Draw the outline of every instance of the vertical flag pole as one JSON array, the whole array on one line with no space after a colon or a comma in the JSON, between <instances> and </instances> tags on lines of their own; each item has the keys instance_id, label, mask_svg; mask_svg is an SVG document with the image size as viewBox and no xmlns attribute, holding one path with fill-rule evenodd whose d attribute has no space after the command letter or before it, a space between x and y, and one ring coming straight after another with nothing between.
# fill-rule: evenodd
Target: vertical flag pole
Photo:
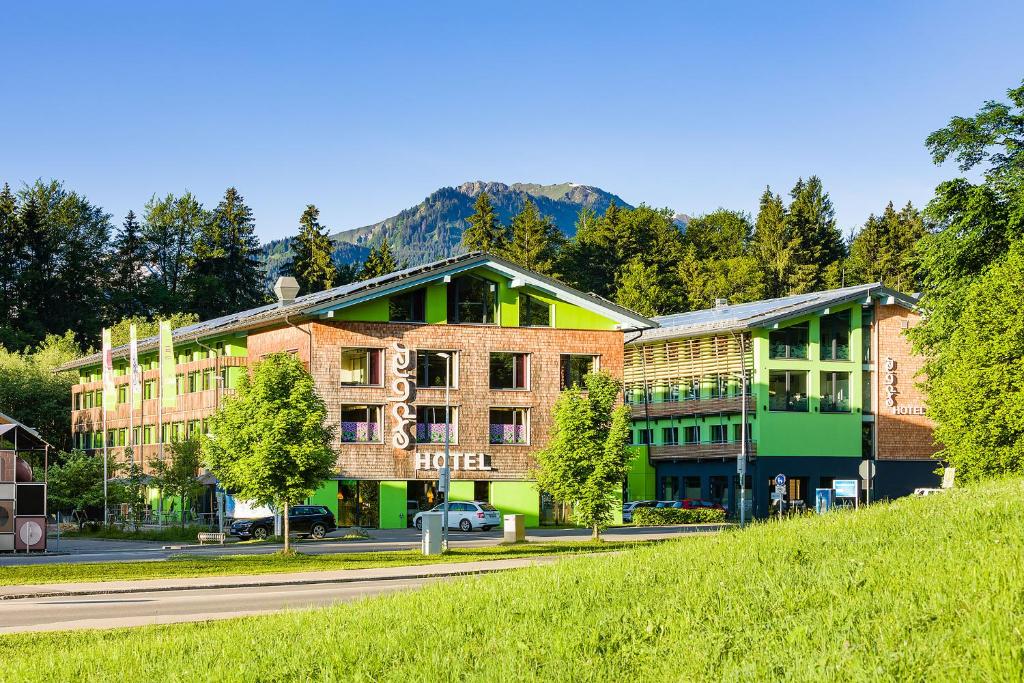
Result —
<instances>
[{"instance_id":1,"label":"vertical flag pole","mask_svg":"<svg viewBox=\"0 0 1024 683\"><path fill-rule=\"evenodd\" d=\"M108 463L108 449L109 441L107 428L108 408L115 398L114 393L111 334L111 329L103 328L102 333L102 415L103 462L104 524L109 524L108 489L109 468Z\"/></svg>"}]
</instances>

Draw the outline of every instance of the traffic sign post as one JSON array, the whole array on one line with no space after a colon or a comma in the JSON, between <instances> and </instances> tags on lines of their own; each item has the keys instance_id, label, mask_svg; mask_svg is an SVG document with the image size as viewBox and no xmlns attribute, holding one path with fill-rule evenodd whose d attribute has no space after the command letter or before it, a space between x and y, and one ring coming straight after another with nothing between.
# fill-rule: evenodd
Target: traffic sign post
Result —
<instances>
[{"instance_id":1,"label":"traffic sign post","mask_svg":"<svg viewBox=\"0 0 1024 683\"><path fill-rule=\"evenodd\" d=\"M786 476L780 473L775 478L775 497L777 498L779 510L779 519L782 520L786 489Z\"/></svg>"},{"instance_id":2,"label":"traffic sign post","mask_svg":"<svg viewBox=\"0 0 1024 683\"><path fill-rule=\"evenodd\" d=\"M872 480L875 475L876 469L874 461L870 460L862 460L858 468L859 474L862 479L866 493L866 503L870 505L871 496Z\"/></svg>"}]
</instances>

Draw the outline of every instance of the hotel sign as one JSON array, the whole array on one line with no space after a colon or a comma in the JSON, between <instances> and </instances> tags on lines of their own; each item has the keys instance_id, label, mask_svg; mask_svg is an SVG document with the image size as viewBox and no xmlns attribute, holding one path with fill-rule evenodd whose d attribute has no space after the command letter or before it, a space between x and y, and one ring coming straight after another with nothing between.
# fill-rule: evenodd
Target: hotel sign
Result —
<instances>
[{"instance_id":1,"label":"hotel sign","mask_svg":"<svg viewBox=\"0 0 1024 683\"><path fill-rule=\"evenodd\" d=\"M897 398L899 394L897 370L897 361L890 357L886 357L884 365L884 380L885 404L890 410L892 415L926 415L926 409L921 406L908 406L898 405Z\"/></svg>"},{"instance_id":2,"label":"hotel sign","mask_svg":"<svg viewBox=\"0 0 1024 683\"><path fill-rule=\"evenodd\" d=\"M415 372L415 355L404 343L395 341L392 346L391 363L392 380L390 386L393 395L388 400L392 402L391 413L394 419L394 426L392 430L392 444L394 448L406 450L412 447L414 441L411 429L415 424L415 413L410 404L415 398L416 393Z\"/></svg>"},{"instance_id":3,"label":"hotel sign","mask_svg":"<svg viewBox=\"0 0 1024 683\"><path fill-rule=\"evenodd\" d=\"M486 453L476 453L450 452L449 456L451 469L456 470L483 471L492 471L491 456ZM414 458L414 466L416 471L431 470L440 470L444 464L444 452L416 452Z\"/></svg>"}]
</instances>

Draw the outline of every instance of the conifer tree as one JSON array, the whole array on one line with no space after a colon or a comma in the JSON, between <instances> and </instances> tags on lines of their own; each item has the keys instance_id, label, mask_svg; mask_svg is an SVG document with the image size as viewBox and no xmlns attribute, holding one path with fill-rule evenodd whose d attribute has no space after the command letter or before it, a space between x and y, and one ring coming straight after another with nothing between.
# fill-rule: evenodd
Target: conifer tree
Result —
<instances>
[{"instance_id":1,"label":"conifer tree","mask_svg":"<svg viewBox=\"0 0 1024 683\"><path fill-rule=\"evenodd\" d=\"M22 235L18 218L17 199L6 182L0 190L0 319L3 323L0 327L0 345L8 346L17 341L14 337L10 324L14 317L19 298L17 290L19 271L18 267L22 248Z\"/></svg>"},{"instance_id":2,"label":"conifer tree","mask_svg":"<svg viewBox=\"0 0 1024 683\"><path fill-rule=\"evenodd\" d=\"M235 187L229 187L208 221L203 226L196 241L188 274L187 286L190 310L198 314L202 320L253 307L265 299L259 254L261 247L256 236L252 212Z\"/></svg>"},{"instance_id":3,"label":"conifer tree","mask_svg":"<svg viewBox=\"0 0 1024 683\"><path fill-rule=\"evenodd\" d=\"M109 295L111 310L110 319L114 320L135 316L147 316L152 313L150 280L151 272L148 250L142 234L142 228L134 211L130 210L113 242L112 275Z\"/></svg>"},{"instance_id":4,"label":"conifer tree","mask_svg":"<svg viewBox=\"0 0 1024 683\"><path fill-rule=\"evenodd\" d=\"M847 265L847 283L882 282L900 291L915 291L920 284L915 276L917 267L914 246L925 233L924 224L919 212L909 203L897 213L891 201L881 216L871 215L861 230L852 240Z\"/></svg>"},{"instance_id":5,"label":"conifer tree","mask_svg":"<svg viewBox=\"0 0 1024 683\"><path fill-rule=\"evenodd\" d=\"M396 271L400 269L389 241L385 237L376 247L372 247L368 256L359 274L359 280L382 276Z\"/></svg>"},{"instance_id":6,"label":"conifer tree","mask_svg":"<svg viewBox=\"0 0 1024 683\"><path fill-rule=\"evenodd\" d=\"M788 210L789 227L797 244L795 259L798 265L791 274L788 286L789 293L801 293L827 288L826 273L830 265L845 258L845 245L841 232L836 224L833 207L828 193L824 192L821 180L816 176L812 176L806 181L799 179L791 192L792 201Z\"/></svg>"},{"instance_id":7,"label":"conifer tree","mask_svg":"<svg viewBox=\"0 0 1024 683\"><path fill-rule=\"evenodd\" d=\"M467 220L469 226L462 235L462 244L466 251L480 251L495 254L500 254L508 247L508 234L506 228L500 223L488 192L481 192L476 199L474 207L474 213Z\"/></svg>"},{"instance_id":8,"label":"conifer tree","mask_svg":"<svg viewBox=\"0 0 1024 683\"><path fill-rule=\"evenodd\" d=\"M564 236L550 217L542 216L533 201L528 199L520 212L513 218L511 226L511 239L503 255L510 260L529 270L546 275L554 274L559 252L565 241Z\"/></svg>"},{"instance_id":9,"label":"conifer tree","mask_svg":"<svg viewBox=\"0 0 1024 683\"><path fill-rule=\"evenodd\" d=\"M290 272L298 282L301 294L318 292L335 286L337 270L332 258L333 247L326 228L319 223L319 210L315 205L309 204L300 218L300 231L292 243L292 248L294 255L290 268Z\"/></svg>"},{"instance_id":10,"label":"conifer tree","mask_svg":"<svg viewBox=\"0 0 1024 683\"><path fill-rule=\"evenodd\" d=\"M670 302L667 290L662 285L657 268L654 264L644 262L643 258L635 257L629 261L619 275L615 298L616 303L649 317L670 312L668 308Z\"/></svg>"},{"instance_id":11,"label":"conifer tree","mask_svg":"<svg viewBox=\"0 0 1024 683\"><path fill-rule=\"evenodd\" d=\"M766 187L760 199L760 204L751 245L751 253L763 275L765 286L765 296L771 298L779 297L788 293L789 284L797 268L796 253L799 247L799 242L793 235L787 217L786 209L780 195L773 194L770 187Z\"/></svg>"}]
</instances>

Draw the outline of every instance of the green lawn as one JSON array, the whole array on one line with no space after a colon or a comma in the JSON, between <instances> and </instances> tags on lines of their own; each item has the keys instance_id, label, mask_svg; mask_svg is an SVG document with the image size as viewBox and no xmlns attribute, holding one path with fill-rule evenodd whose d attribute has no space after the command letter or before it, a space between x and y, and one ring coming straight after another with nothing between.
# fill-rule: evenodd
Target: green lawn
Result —
<instances>
[{"instance_id":1,"label":"green lawn","mask_svg":"<svg viewBox=\"0 0 1024 683\"><path fill-rule=\"evenodd\" d=\"M276 573L302 571L353 569L516 558L556 554L619 550L635 547L644 542L604 542L597 544L588 541L574 542L530 543L479 548L457 548L442 556L424 556L417 550L382 552L354 552L313 555L295 554L285 556L280 554L209 556L183 554L164 561L146 561L34 565L0 567L0 585L21 585L55 583L105 581Z\"/></svg>"},{"instance_id":2,"label":"green lawn","mask_svg":"<svg viewBox=\"0 0 1024 683\"><path fill-rule=\"evenodd\" d=\"M578 557L557 564L433 585L424 589L323 609L219 622L113 631L16 636L0 639L0 676L9 680L228 681L314 680L477 681L818 681L1021 681L1024 667L1024 481L999 482L852 512L757 525L743 531L687 538L612 555Z\"/></svg>"}]
</instances>

